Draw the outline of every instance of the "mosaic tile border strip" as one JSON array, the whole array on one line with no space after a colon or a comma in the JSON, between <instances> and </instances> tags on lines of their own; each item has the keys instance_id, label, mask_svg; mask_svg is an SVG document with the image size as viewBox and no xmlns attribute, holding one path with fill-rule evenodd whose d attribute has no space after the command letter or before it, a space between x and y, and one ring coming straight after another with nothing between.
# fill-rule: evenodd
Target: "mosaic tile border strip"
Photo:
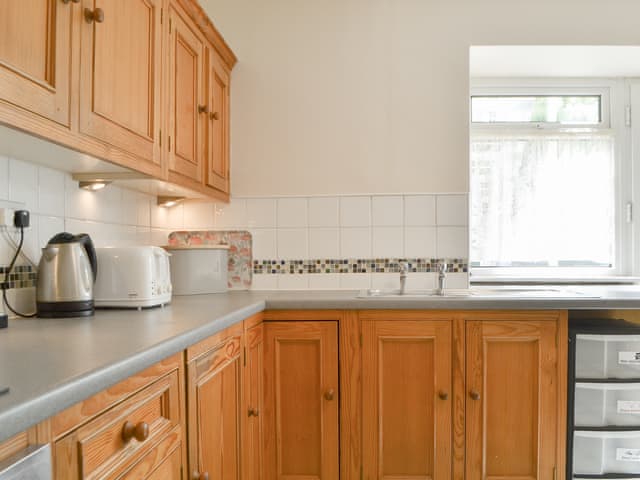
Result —
<instances>
[{"instance_id":1,"label":"mosaic tile border strip","mask_svg":"<svg viewBox=\"0 0 640 480\"><path fill-rule=\"evenodd\" d=\"M15 266L12 272L9 276L7 289L31 288L36 286L37 274L35 268L30 265L24 265L22 266ZM8 266L0 266L0 283L4 283L6 273L8 269Z\"/></svg>"},{"instance_id":2,"label":"mosaic tile border strip","mask_svg":"<svg viewBox=\"0 0 640 480\"><path fill-rule=\"evenodd\" d=\"M422 273L437 272L441 264L446 264L448 273L468 273L468 261L464 259L409 258L383 258L381 259L319 259L297 260L253 260L253 273L258 275L263 274L320 274L351 273L398 273L400 269L400 263L408 263L410 273Z\"/></svg>"}]
</instances>

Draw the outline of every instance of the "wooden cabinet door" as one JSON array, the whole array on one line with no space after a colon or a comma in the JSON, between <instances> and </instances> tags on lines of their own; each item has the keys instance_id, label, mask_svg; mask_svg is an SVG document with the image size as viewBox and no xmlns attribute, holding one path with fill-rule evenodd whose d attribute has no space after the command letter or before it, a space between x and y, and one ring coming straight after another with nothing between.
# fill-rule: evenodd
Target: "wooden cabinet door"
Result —
<instances>
[{"instance_id":1,"label":"wooden cabinet door","mask_svg":"<svg viewBox=\"0 0 640 480\"><path fill-rule=\"evenodd\" d=\"M206 179L207 185L225 193L229 193L229 122L230 118L229 99L230 76L215 50L211 49L209 75L208 79L210 96L209 103L209 119L207 169L207 175Z\"/></svg>"},{"instance_id":2,"label":"wooden cabinet door","mask_svg":"<svg viewBox=\"0 0 640 480\"><path fill-rule=\"evenodd\" d=\"M265 406L264 410L265 446L265 479L274 480L312 479L335 480L339 478L338 397L338 340L336 322L301 321L297 322L265 322Z\"/></svg>"},{"instance_id":3,"label":"wooden cabinet door","mask_svg":"<svg viewBox=\"0 0 640 480\"><path fill-rule=\"evenodd\" d=\"M169 136L168 140L169 158L169 171L190 180L201 182L203 173L203 161L205 153L205 129L207 117L203 78L205 66L205 54L204 45L196 26L177 5L171 4L169 8L170 33L169 38L169 69L168 74L169 88Z\"/></svg>"},{"instance_id":4,"label":"wooden cabinet door","mask_svg":"<svg viewBox=\"0 0 640 480\"><path fill-rule=\"evenodd\" d=\"M0 101L18 106L36 114L66 126L70 125L70 105L71 29L72 16L74 4L70 2L66 4L59 0L5 0L0 3Z\"/></svg>"},{"instance_id":5,"label":"wooden cabinet door","mask_svg":"<svg viewBox=\"0 0 640 480\"><path fill-rule=\"evenodd\" d=\"M507 321L474 320L466 323L466 385L467 389L466 406L466 480L537 479L553 480L556 465L558 393L557 352L556 339L557 321Z\"/></svg>"},{"instance_id":6,"label":"wooden cabinet door","mask_svg":"<svg viewBox=\"0 0 640 480\"><path fill-rule=\"evenodd\" d=\"M161 0L91 0L83 2L84 12L93 12L102 15L101 19L87 20L83 14L81 36L80 132L117 147L155 166L153 173L160 173L160 160L159 137L160 133L161 17ZM138 169L142 165L130 165Z\"/></svg>"},{"instance_id":7,"label":"wooden cabinet door","mask_svg":"<svg viewBox=\"0 0 640 480\"><path fill-rule=\"evenodd\" d=\"M243 452L243 480L263 480L263 452L262 437L264 358L263 323L247 329L245 337L246 359L244 385L245 406L244 411L245 427L243 428L244 436L242 440Z\"/></svg>"},{"instance_id":8,"label":"wooden cabinet door","mask_svg":"<svg viewBox=\"0 0 640 480\"><path fill-rule=\"evenodd\" d=\"M234 334L211 350L196 358L188 364L188 419L190 470L189 478L205 478L225 480L240 480L240 434L242 357L241 352L241 334Z\"/></svg>"},{"instance_id":9,"label":"wooden cabinet door","mask_svg":"<svg viewBox=\"0 0 640 480\"><path fill-rule=\"evenodd\" d=\"M451 478L452 404L452 328L449 320L416 321L391 320L387 321L367 320L362 322L363 348L362 352L363 364L363 471L365 479L425 479L444 480Z\"/></svg>"}]
</instances>

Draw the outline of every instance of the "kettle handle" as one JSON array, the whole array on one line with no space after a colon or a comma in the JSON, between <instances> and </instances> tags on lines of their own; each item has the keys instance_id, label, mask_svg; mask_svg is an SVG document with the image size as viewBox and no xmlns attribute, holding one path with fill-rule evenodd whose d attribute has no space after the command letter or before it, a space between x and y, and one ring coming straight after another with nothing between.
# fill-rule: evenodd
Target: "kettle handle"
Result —
<instances>
[{"instance_id":1,"label":"kettle handle","mask_svg":"<svg viewBox=\"0 0 640 480\"><path fill-rule=\"evenodd\" d=\"M76 240L84 247L88 257L92 270L94 283L96 282L98 270L96 250L92 241L88 234L83 233L76 235Z\"/></svg>"}]
</instances>

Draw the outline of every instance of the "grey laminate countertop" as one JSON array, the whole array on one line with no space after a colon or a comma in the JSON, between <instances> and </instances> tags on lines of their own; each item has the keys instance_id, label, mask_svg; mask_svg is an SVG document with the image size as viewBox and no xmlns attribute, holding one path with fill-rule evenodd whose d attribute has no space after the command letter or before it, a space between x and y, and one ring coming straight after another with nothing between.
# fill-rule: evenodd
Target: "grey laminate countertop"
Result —
<instances>
[{"instance_id":1,"label":"grey laminate countertop","mask_svg":"<svg viewBox=\"0 0 640 480\"><path fill-rule=\"evenodd\" d=\"M640 309L640 286L630 287L576 287L584 296L572 298L497 298L493 297L407 298L356 298L357 291L233 292L227 294L174 297L172 305L164 308L139 311L133 310L114 310L98 311L94 317L69 319L23 319L10 321L9 328L0 331L0 386L10 386L10 392L0 396L0 442L70 406L237 322L265 309L566 309Z\"/></svg>"}]
</instances>

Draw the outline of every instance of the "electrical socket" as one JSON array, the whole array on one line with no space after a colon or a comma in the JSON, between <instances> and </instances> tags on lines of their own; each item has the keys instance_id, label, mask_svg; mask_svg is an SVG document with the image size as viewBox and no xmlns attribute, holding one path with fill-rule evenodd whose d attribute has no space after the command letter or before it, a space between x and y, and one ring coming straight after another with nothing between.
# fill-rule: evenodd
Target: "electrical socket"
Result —
<instances>
[{"instance_id":1,"label":"electrical socket","mask_svg":"<svg viewBox=\"0 0 640 480\"><path fill-rule=\"evenodd\" d=\"M14 227L14 214L15 210L11 208L3 207L5 208L0 208L0 226L4 226L12 228Z\"/></svg>"}]
</instances>

